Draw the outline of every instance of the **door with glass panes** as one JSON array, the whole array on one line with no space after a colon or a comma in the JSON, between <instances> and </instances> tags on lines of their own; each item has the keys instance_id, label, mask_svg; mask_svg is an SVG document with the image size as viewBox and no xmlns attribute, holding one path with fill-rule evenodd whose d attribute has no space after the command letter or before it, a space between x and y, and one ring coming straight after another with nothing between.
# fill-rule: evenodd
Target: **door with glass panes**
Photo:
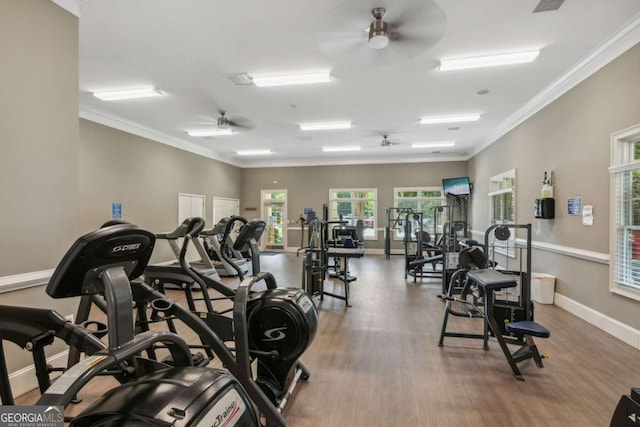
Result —
<instances>
[{"instance_id":1,"label":"door with glass panes","mask_svg":"<svg viewBox=\"0 0 640 427\"><path fill-rule=\"evenodd\" d=\"M286 207L287 190L261 190L261 198L262 202L261 209L261 217L266 223L266 228L260 242L260 247L261 251L284 251L286 247L287 228Z\"/></svg>"}]
</instances>

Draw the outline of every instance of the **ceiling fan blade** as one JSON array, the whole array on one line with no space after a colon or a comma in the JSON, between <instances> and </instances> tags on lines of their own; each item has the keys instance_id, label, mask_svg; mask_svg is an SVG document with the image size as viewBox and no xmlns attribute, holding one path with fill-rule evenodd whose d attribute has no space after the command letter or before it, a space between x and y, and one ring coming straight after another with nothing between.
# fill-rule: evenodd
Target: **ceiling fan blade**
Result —
<instances>
[{"instance_id":1,"label":"ceiling fan blade","mask_svg":"<svg viewBox=\"0 0 640 427\"><path fill-rule=\"evenodd\" d=\"M239 117L236 117L232 119L228 119L228 125L234 128L244 130L246 131L251 130L255 128L255 124L253 122L248 119Z\"/></svg>"},{"instance_id":2,"label":"ceiling fan blade","mask_svg":"<svg viewBox=\"0 0 640 427\"><path fill-rule=\"evenodd\" d=\"M349 31L339 32L321 32L316 34L316 38L318 42L318 47L322 53L330 57L347 57L367 46L368 35L364 30L360 32Z\"/></svg>"},{"instance_id":3,"label":"ceiling fan blade","mask_svg":"<svg viewBox=\"0 0 640 427\"><path fill-rule=\"evenodd\" d=\"M395 42L401 42L416 41L415 49L427 50L434 46L442 37L444 33L446 25L446 16L440 7L431 1L427 0L419 6L413 5L409 6L396 17L390 17L388 22L394 29L391 40Z\"/></svg>"}]
</instances>

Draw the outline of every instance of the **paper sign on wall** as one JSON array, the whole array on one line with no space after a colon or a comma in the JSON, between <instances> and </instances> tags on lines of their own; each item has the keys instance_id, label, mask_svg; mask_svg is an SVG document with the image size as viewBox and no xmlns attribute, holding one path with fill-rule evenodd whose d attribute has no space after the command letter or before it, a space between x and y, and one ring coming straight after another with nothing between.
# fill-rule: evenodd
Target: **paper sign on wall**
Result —
<instances>
[{"instance_id":1,"label":"paper sign on wall","mask_svg":"<svg viewBox=\"0 0 640 427\"><path fill-rule=\"evenodd\" d=\"M583 225L588 226L592 226L593 224L593 206L591 205L586 205L583 207L582 214L582 221Z\"/></svg>"}]
</instances>

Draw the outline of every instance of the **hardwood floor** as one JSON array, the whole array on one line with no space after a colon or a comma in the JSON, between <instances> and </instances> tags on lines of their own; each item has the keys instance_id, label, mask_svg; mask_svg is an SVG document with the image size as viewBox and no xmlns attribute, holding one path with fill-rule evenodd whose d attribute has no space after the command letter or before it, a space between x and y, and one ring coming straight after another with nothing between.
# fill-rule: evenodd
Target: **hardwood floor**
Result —
<instances>
[{"instance_id":1,"label":"hardwood floor","mask_svg":"<svg viewBox=\"0 0 640 427\"><path fill-rule=\"evenodd\" d=\"M327 297L319 303L320 325L314 342L301 359L311 372L309 381L300 384L284 411L289 427L326 426L337 427L408 426L607 426L619 398L633 386L640 386L640 352L555 306L536 305L536 320L552 331L550 339L537 339L541 353L550 353L543 369L537 369L532 361L519 364L526 381L516 381L497 343L490 341L490 351L483 351L481 340L446 338L444 348L437 345L442 320L444 304L437 296L441 288L439 279L429 279L418 283L403 278L403 259L369 255L350 263L351 272L358 278L351 286L351 307L345 308L344 301ZM300 286L302 259L294 254L280 254L261 258L262 270L273 272L280 286ZM481 331L482 323L476 319L450 318L450 330ZM99 395L101 390L98 385L87 393ZM343 287L338 283L336 293L343 293ZM191 341L196 338L185 333L185 338ZM21 401L28 402L28 394Z\"/></svg>"}]
</instances>

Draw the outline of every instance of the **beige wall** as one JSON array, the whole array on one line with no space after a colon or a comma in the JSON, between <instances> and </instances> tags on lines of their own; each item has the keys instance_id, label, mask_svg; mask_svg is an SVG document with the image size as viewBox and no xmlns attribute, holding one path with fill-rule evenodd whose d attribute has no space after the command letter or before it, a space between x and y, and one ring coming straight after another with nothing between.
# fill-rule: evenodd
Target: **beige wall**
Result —
<instances>
[{"instance_id":1,"label":"beige wall","mask_svg":"<svg viewBox=\"0 0 640 427\"><path fill-rule=\"evenodd\" d=\"M413 186L441 186L442 177L466 176L467 162L420 163L367 165L300 167L268 168L243 169L243 181L241 207L241 214L251 218L260 216L260 189L288 189L288 220L295 222L306 207L314 208L318 216L322 216L322 205L328 202L329 188L377 188L377 196L378 240L366 242L365 248L384 249L384 230L385 208L394 206L393 188ZM298 247L301 241L299 231L288 232L288 247ZM392 247L400 248L400 242L395 242ZM246 207L258 209L247 212ZM290 227L299 227L299 224L289 224Z\"/></svg>"},{"instance_id":2,"label":"beige wall","mask_svg":"<svg viewBox=\"0 0 640 427\"><path fill-rule=\"evenodd\" d=\"M123 219L139 225L157 233L172 231L178 224L178 193L206 195L205 218L208 227L212 225L212 196L232 198L240 198L242 183L242 172L239 168L177 149L89 121L80 120L80 223L83 233L92 230L111 219L111 204L115 202L122 203ZM174 259L166 242L158 242L151 262L158 262Z\"/></svg>"},{"instance_id":3,"label":"beige wall","mask_svg":"<svg viewBox=\"0 0 640 427\"><path fill-rule=\"evenodd\" d=\"M534 241L549 243L575 249L608 254L609 220L609 145L611 133L624 129L640 122L640 45L633 48L523 123L469 161L469 173L475 183L475 193L472 212L472 229L483 230L489 226L489 209L487 195L489 177L512 168L516 168L517 190L517 223L532 223ZM640 330L639 302L610 293L608 285L608 265L539 250L533 252L534 271L546 272L557 276L556 292ZM540 189L544 171L553 171L554 194L556 205L556 218L552 220L533 219L533 199L540 197ZM581 217L567 215L567 201L568 197L582 197L582 205L593 205L595 218L593 227L582 226Z\"/></svg>"},{"instance_id":4,"label":"beige wall","mask_svg":"<svg viewBox=\"0 0 640 427\"><path fill-rule=\"evenodd\" d=\"M78 19L50 1L22 0L3 0L0 4L0 127L2 134L2 155L0 159L0 185L3 203L0 204L0 217L3 223L0 244L0 276L54 268L77 233L78 174Z\"/></svg>"},{"instance_id":5,"label":"beige wall","mask_svg":"<svg viewBox=\"0 0 640 427\"><path fill-rule=\"evenodd\" d=\"M0 163L2 237L0 241L0 277L54 268L76 237L78 230L78 19L48 0L1 0L0 5L0 128L2 137ZM65 315L75 311L75 300L53 300L44 293L44 286L0 294L0 304L54 308ZM11 371L31 364L29 354L10 343L6 348L8 365ZM47 349L47 354L55 354L65 347L57 344Z\"/></svg>"}]
</instances>

